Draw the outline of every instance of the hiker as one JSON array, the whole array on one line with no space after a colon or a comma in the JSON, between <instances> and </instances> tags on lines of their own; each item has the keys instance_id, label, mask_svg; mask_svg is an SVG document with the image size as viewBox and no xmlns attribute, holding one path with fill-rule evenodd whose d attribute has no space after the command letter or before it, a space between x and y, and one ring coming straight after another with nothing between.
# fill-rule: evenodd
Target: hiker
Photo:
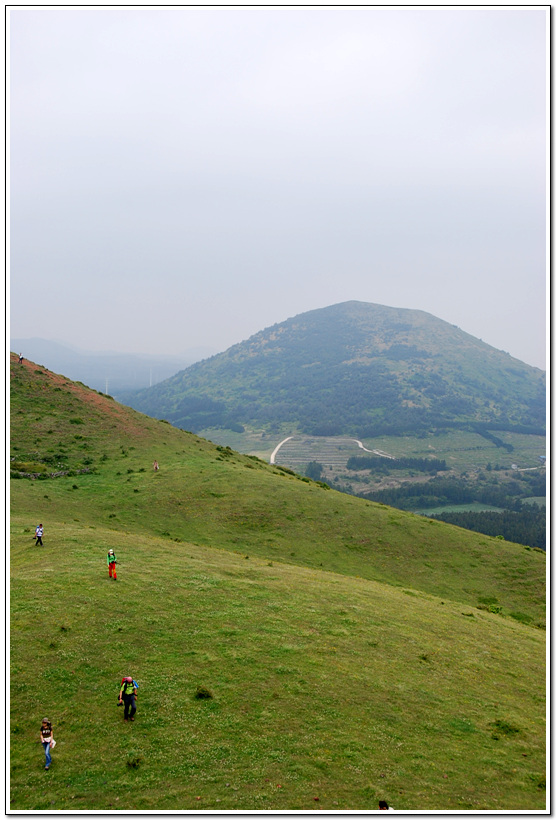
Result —
<instances>
[{"instance_id":1,"label":"hiker","mask_svg":"<svg viewBox=\"0 0 556 820\"><path fill-rule=\"evenodd\" d=\"M55 743L52 732L52 726L48 718L44 718L42 721L40 733L40 737L45 753L45 770L49 769L51 762L50 748L54 748Z\"/></svg>"},{"instance_id":2,"label":"hiker","mask_svg":"<svg viewBox=\"0 0 556 820\"><path fill-rule=\"evenodd\" d=\"M134 722L134 717L136 710L136 705L137 687L136 683L130 675L123 680L119 695L119 703L124 703L124 721L128 722L128 714L130 720Z\"/></svg>"},{"instance_id":3,"label":"hiker","mask_svg":"<svg viewBox=\"0 0 556 820\"><path fill-rule=\"evenodd\" d=\"M44 546L42 540L43 530L43 526L44 525L40 524L36 527L35 535L36 543L37 547L39 545Z\"/></svg>"},{"instance_id":4,"label":"hiker","mask_svg":"<svg viewBox=\"0 0 556 820\"><path fill-rule=\"evenodd\" d=\"M159 470L159 466L157 461L155 460L153 464L153 468L155 472Z\"/></svg>"},{"instance_id":5,"label":"hiker","mask_svg":"<svg viewBox=\"0 0 556 820\"><path fill-rule=\"evenodd\" d=\"M383 800L379 800L379 810L395 811L394 810L394 809L388 805L387 801Z\"/></svg>"},{"instance_id":6,"label":"hiker","mask_svg":"<svg viewBox=\"0 0 556 820\"><path fill-rule=\"evenodd\" d=\"M24 363L23 362L23 357L22 353L20 353L18 359L20 364Z\"/></svg>"},{"instance_id":7,"label":"hiker","mask_svg":"<svg viewBox=\"0 0 556 820\"><path fill-rule=\"evenodd\" d=\"M109 577L113 577L114 580L117 580L116 567L117 560L113 549L109 549L107 556L107 562L109 573Z\"/></svg>"}]
</instances>

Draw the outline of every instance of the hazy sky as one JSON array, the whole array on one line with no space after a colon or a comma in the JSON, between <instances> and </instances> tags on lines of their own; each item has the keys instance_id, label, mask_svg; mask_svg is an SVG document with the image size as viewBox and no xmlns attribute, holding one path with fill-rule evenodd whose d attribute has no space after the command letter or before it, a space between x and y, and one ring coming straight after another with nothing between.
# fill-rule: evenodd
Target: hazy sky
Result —
<instances>
[{"instance_id":1,"label":"hazy sky","mask_svg":"<svg viewBox=\"0 0 556 820\"><path fill-rule=\"evenodd\" d=\"M10 260L11 336L52 338L94 351L177 353L201 345L220 351L264 328L302 312L353 299L427 311L530 364L546 367L546 44L549 7L446 8L306 7L160 7L94 8L42 6L9 10Z\"/></svg>"}]
</instances>

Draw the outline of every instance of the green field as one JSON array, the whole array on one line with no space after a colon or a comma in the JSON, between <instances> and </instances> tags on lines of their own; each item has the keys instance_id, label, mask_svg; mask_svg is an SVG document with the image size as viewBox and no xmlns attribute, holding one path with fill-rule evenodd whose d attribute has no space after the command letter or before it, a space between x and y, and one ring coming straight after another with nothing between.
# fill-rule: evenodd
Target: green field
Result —
<instances>
[{"instance_id":1,"label":"green field","mask_svg":"<svg viewBox=\"0 0 556 820\"><path fill-rule=\"evenodd\" d=\"M523 503L534 504L541 507L546 507L546 497L542 496L534 497L523 499Z\"/></svg>"},{"instance_id":2,"label":"green field","mask_svg":"<svg viewBox=\"0 0 556 820\"><path fill-rule=\"evenodd\" d=\"M419 510L415 510L414 512L420 515L429 516L453 512L502 512L501 508L484 504L477 502L472 502L467 504L459 504L447 505Z\"/></svg>"},{"instance_id":3,"label":"green field","mask_svg":"<svg viewBox=\"0 0 556 820\"><path fill-rule=\"evenodd\" d=\"M131 411L99 394L34 366L12 366L12 463L10 536L11 810L371 811L383 797L399 810L446 810L538 811L545 809L545 554L340 493ZM141 683L136 722L124 725L116 700L120 678L130 673ZM38 731L43 715L52 719L57 743L51 769L45 773ZM108 580L105 558L109 546L119 555L118 582ZM36 475L62 474L55 478L19 478L25 465L43 465ZM34 547L33 530L40 519L45 525L44 548ZM213 695L206 700L194 697L200 685Z\"/></svg>"}]
</instances>

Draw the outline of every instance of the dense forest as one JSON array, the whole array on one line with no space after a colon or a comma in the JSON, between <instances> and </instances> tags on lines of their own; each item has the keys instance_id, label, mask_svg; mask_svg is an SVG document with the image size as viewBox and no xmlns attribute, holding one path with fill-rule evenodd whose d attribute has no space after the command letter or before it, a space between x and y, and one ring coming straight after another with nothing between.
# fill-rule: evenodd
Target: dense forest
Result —
<instances>
[{"instance_id":1,"label":"dense forest","mask_svg":"<svg viewBox=\"0 0 556 820\"><path fill-rule=\"evenodd\" d=\"M487 512L453 512L437 514L430 517L474 531L493 536L501 536L506 540L546 550L546 509L535 504L526 505L524 504L519 511Z\"/></svg>"},{"instance_id":2,"label":"dense forest","mask_svg":"<svg viewBox=\"0 0 556 820\"><path fill-rule=\"evenodd\" d=\"M351 456L347 462L347 469L354 471L370 470L378 473L393 470L403 470L408 469L428 473L433 475L438 472L447 470L446 461L434 458L398 457L394 459L388 459L378 456Z\"/></svg>"},{"instance_id":3,"label":"dense forest","mask_svg":"<svg viewBox=\"0 0 556 820\"><path fill-rule=\"evenodd\" d=\"M484 400L464 395L444 379L434 379L434 389L424 387L420 392L422 406L410 405L416 398L410 378L407 385L400 384L383 364L375 363L371 365L335 365L324 373L320 370L299 370L278 376L265 385L266 378L264 374L241 393L241 397L225 400L205 395L186 395L162 405L154 394L146 394L142 403L131 400L130 404L154 416L160 416L160 406L165 407L164 417L174 425L194 432L213 427L232 429L248 424L271 427L286 423L299 425L299 429L310 435L319 436L350 435L365 438L421 432L432 428L472 430L508 451L512 450L493 430L519 432L544 436L543 415L545 408L544 390L527 402L527 418L531 423L522 423L523 414L484 411ZM246 383L253 376L246 363L238 368L224 368L223 377L228 378L232 369L241 383L243 369ZM491 418L478 423L469 420L485 414Z\"/></svg>"},{"instance_id":4,"label":"dense forest","mask_svg":"<svg viewBox=\"0 0 556 820\"><path fill-rule=\"evenodd\" d=\"M409 511L477 502L499 508L501 512L455 512L437 513L434 517L453 524L489 535L502 535L506 540L546 549L546 511L544 506L524 503L524 499L546 496L546 475L543 471L516 472L516 479L500 481L497 476L484 473L479 478L472 480L457 478L435 477L425 484L407 483L399 487L370 492L360 493L361 497Z\"/></svg>"},{"instance_id":5,"label":"dense forest","mask_svg":"<svg viewBox=\"0 0 556 820\"><path fill-rule=\"evenodd\" d=\"M435 477L425 484L407 483L399 487L363 493L361 497L407 510L420 509L429 507L477 502L505 509L519 509L523 498L546 496L546 483L545 470L535 472L521 473L516 472L516 478L508 481L501 481L495 475L491 476L484 472L481 479L469 480L452 477Z\"/></svg>"}]
</instances>

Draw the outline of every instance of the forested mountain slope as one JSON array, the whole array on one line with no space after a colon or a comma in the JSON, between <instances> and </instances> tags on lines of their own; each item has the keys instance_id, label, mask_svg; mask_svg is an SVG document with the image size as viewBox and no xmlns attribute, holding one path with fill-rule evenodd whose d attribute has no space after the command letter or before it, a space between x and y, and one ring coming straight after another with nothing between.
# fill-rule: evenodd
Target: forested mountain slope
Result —
<instances>
[{"instance_id":1,"label":"forested mountain slope","mask_svg":"<svg viewBox=\"0 0 556 820\"><path fill-rule=\"evenodd\" d=\"M541 433L545 426L545 374L428 313L353 301L304 313L260 332L220 354L196 364L153 387L123 398L134 408L193 432L212 427L233 428L243 424L264 425L288 424L312 435L354 435L365 437L449 427L485 430L510 429Z\"/></svg>"}]
</instances>

